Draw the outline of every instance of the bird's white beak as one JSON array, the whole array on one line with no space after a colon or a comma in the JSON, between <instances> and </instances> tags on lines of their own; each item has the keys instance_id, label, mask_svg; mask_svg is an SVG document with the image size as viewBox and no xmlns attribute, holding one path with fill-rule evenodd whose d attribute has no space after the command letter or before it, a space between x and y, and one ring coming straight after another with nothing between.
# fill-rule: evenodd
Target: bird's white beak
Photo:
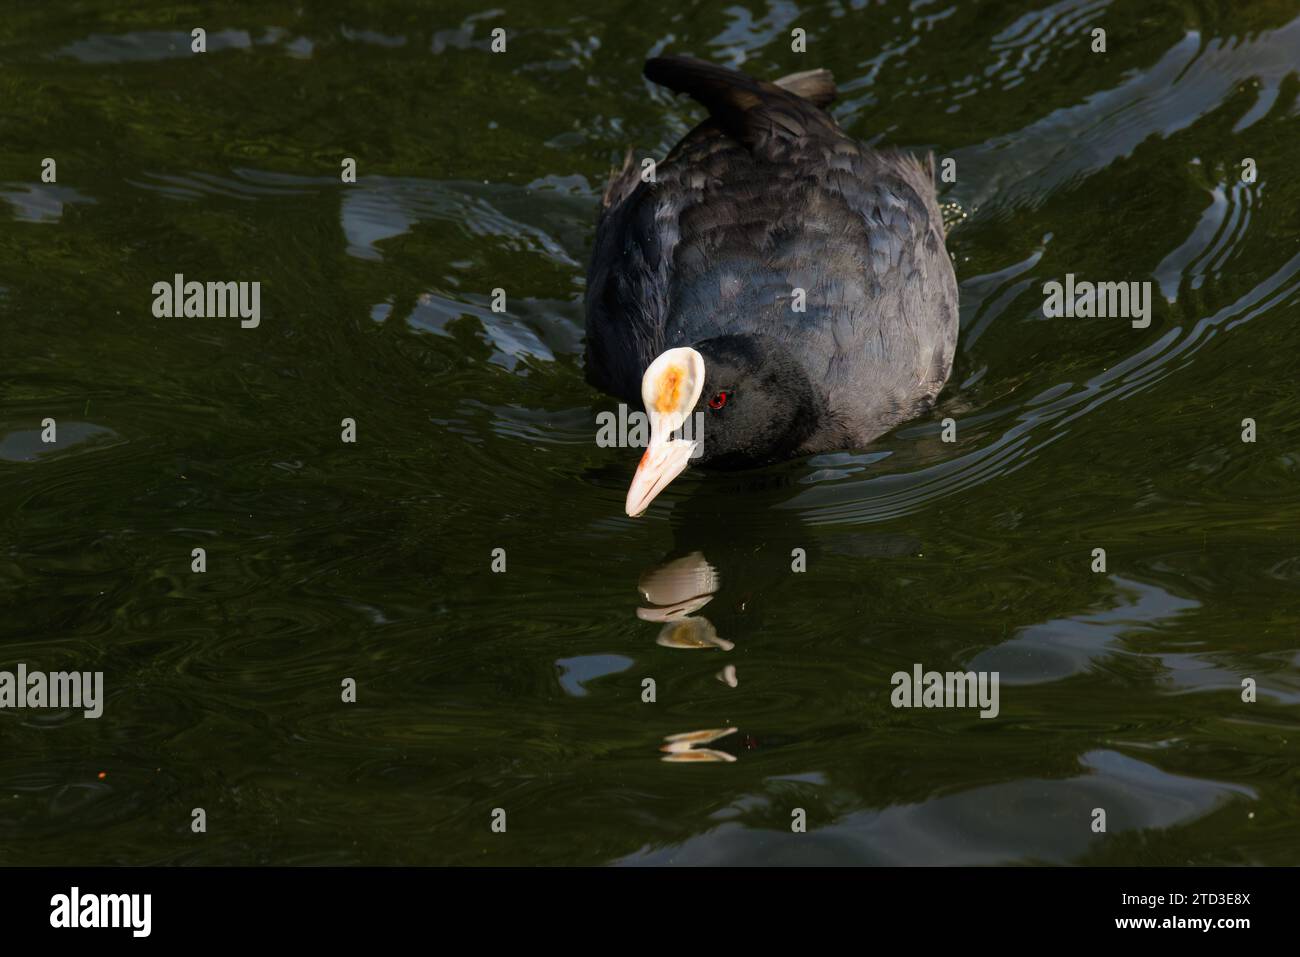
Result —
<instances>
[{"instance_id":1,"label":"bird's white beak","mask_svg":"<svg viewBox=\"0 0 1300 957\"><path fill-rule=\"evenodd\" d=\"M657 495L686 468L690 459L701 446L702 436L695 435L688 439L674 439L670 436L684 424L698 401L703 387L705 374L703 357L694 349L683 347L669 350L657 357L643 375L642 398L651 426L650 440L627 494L626 511L632 518L642 514Z\"/></svg>"}]
</instances>

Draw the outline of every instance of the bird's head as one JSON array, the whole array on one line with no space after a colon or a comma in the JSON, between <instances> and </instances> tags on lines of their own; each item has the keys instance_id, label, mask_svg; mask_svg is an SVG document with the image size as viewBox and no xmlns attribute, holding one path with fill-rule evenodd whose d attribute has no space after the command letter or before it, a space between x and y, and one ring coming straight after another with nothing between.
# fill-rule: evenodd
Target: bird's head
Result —
<instances>
[{"instance_id":1,"label":"bird's head","mask_svg":"<svg viewBox=\"0 0 1300 957\"><path fill-rule=\"evenodd\" d=\"M626 510L629 516L639 516L662 490L692 463L723 469L751 468L792 457L817 425L824 406L815 395L806 374L781 345L768 337L728 334L663 352L649 365L642 377L642 400L651 425L650 440L628 492Z\"/></svg>"}]
</instances>

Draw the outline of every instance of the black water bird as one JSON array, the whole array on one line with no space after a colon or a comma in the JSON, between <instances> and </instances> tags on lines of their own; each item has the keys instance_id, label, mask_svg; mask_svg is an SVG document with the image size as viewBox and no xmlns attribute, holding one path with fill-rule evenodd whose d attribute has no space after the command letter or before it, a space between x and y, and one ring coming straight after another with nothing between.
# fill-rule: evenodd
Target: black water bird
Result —
<instances>
[{"instance_id":1,"label":"black water bird","mask_svg":"<svg viewBox=\"0 0 1300 957\"><path fill-rule=\"evenodd\" d=\"M586 373L589 383L649 413L652 436L627 496L627 513L636 516L691 462L718 468L748 468L809 454L862 447L886 431L932 407L952 368L958 329L957 286L935 193L933 159L866 147L845 134L825 109L837 94L829 71L813 70L768 82L694 58L675 56L648 60L643 71L651 81L698 100L710 113L645 177L631 152L604 192L586 293Z\"/></svg>"}]
</instances>

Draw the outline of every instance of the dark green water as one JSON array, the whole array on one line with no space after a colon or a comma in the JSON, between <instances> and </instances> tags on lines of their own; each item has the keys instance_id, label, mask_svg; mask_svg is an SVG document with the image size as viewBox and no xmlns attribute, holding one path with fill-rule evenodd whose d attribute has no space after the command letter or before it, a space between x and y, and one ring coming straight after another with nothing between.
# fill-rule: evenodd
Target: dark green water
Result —
<instances>
[{"instance_id":1,"label":"dark green water","mask_svg":"<svg viewBox=\"0 0 1300 957\"><path fill-rule=\"evenodd\" d=\"M1297 863L1300 859L1300 394L1300 12L1294 3L736 3L692 7L554 2L500 8L391 1L347 4L6 3L0 28L0 669L102 670L105 713L0 710L0 859L2 863ZM741 476L684 475L640 521L622 514L637 451L596 446L596 414L615 405L583 384L581 295L603 176L628 146L660 157L701 113L639 79L642 59L661 51L694 53L768 77L824 65L839 79L838 121L856 137L955 158L950 246L961 285L963 329L956 369L937 411L870 447ZM684 650L655 643L663 624L640 617L639 579L662 562L699 553L722 587L698 612L731 647ZM1042 285L1067 273L1089 280L1152 281L1156 300L1148 329L1120 319L1044 319ZM1000 714L892 708L891 675L913 667L999 672ZM261 320L153 317L153 283L186 279L262 282ZM730 728L713 746L736 760L663 762L667 735ZM358 160L358 183L340 183L342 157ZM208 53L189 52L194 26L208 29ZM1089 51L1091 28L1107 29L1107 53ZM808 30L808 53L790 51L792 28ZM496 26L507 29L507 53L487 50ZM357 443L340 442L342 418L357 420ZM190 571L192 548L207 549L207 573ZM42 158L57 160L57 183L41 183ZM207 811L207 834L191 832L191 809ZM39 441L44 418L57 420L57 443ZM939 441L945 416L957 420L957 442ZM807 812L808 833L791 833L793 809ZM491 832L493 808L507 811L507 833ZM344 678L357 681L356 704L340 701Z\"/></svg>"}]
</instances>

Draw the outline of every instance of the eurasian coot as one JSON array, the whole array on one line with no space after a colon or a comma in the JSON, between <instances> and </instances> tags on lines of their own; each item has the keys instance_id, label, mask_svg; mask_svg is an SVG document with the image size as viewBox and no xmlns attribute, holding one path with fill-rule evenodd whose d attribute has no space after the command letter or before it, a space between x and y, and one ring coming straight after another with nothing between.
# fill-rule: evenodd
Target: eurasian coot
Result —
<instances>
[{"instance_id":1,"label":"eurasian coot","mask_svg":"<svg viewBox=\"0 0 1300 957\"><path fill-rule=\"evenodd\" d=\"M957 287L935 194L933 160L869 148L848 137L824 110L836 93L830 73L817 69L769 82L692 58L675 56L648 60L644 73L651 81L700 101L710 113L646 176L631 154L606 186L588 278L586 301L586 372L589 383L649 413L651 437L627 496L627 514L637 516L691 460L716 468L747 468L813 453L862 447L889 429L931 408L950 373L958 335ZM681 427L689 421L703 421L702 435Z\"/></svg>"}]
</instances>

